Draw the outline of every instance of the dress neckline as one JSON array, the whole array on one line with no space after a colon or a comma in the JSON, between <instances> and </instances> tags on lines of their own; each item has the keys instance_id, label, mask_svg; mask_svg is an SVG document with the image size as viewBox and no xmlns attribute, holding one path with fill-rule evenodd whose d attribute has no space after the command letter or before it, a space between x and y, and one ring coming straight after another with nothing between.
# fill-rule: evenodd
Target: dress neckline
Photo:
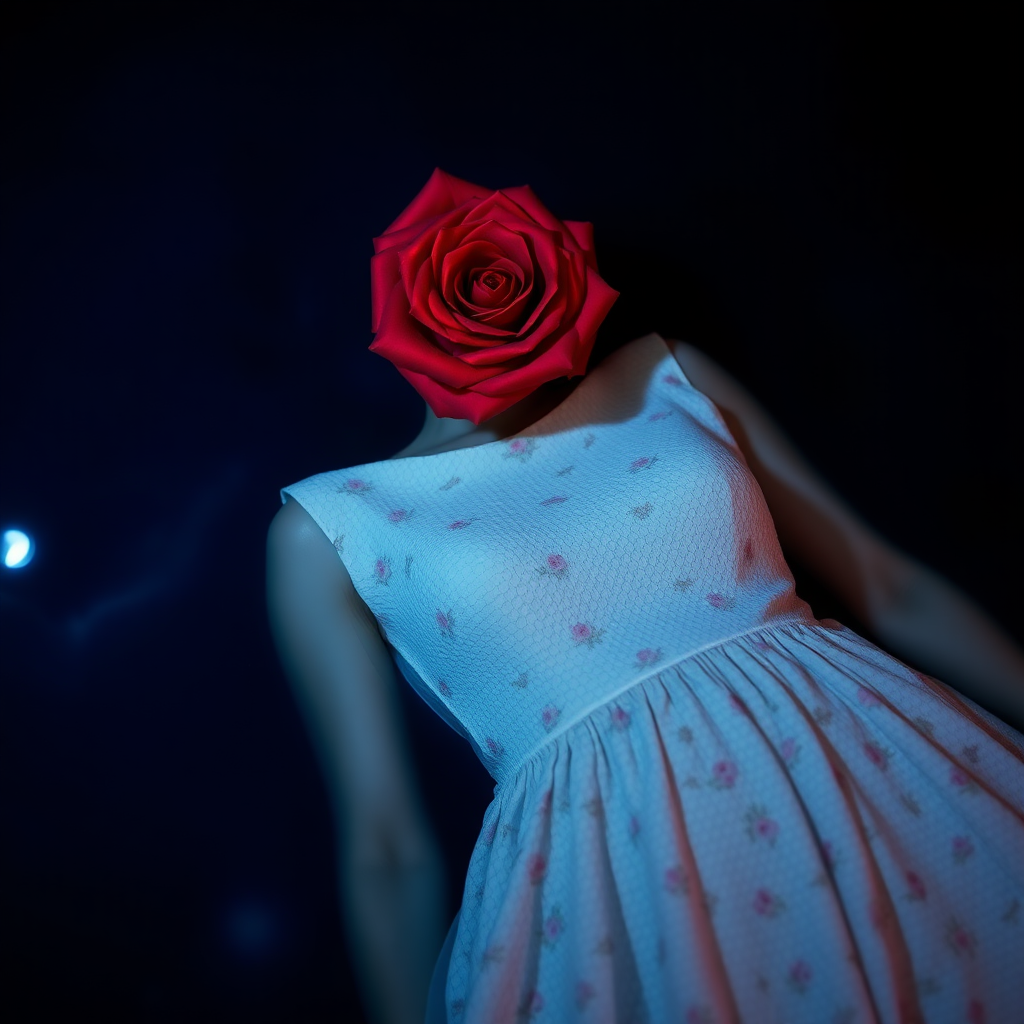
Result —
<instances>
[{"instance_id":1,"label":"dress neckline","mask_svg":"<svg viewBox=\"0 0 1024 1024\"><path fill-rule=\"evenodd\" d=\"M507 445L519 438L530 436L530 432L565 410L579 392L586 386L588 382L604 365L607 359L631 344L653 338L658 340L665 349L670 352L667 342L656 332L652 332L620 347L591 371L585 374L583 379L563 401L523 429L500 439L429 454L406 456L381 460L377 462L360 464L362 466L369 466L389 464L398 464L415 460L423 460L434 459L466 452L492 448L498 445Z\"/></svg>"}]
</instances>

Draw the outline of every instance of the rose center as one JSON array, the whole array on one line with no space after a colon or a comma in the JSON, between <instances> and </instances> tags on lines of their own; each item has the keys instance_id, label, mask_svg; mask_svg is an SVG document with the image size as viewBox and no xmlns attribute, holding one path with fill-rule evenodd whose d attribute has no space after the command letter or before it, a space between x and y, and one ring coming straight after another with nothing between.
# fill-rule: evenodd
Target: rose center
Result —
<instances>
[{"instance_id":1,"label":"rose center","mask_svg":"<svg viewBox=\"0 0 1024 1024\"><path fill-rule=\"evenodd\" d=\"M502 278L496 273L492 271L488 271L482 278L482 283L491 290L497 289L502 284Z\"/></svg>"}]
</instances>

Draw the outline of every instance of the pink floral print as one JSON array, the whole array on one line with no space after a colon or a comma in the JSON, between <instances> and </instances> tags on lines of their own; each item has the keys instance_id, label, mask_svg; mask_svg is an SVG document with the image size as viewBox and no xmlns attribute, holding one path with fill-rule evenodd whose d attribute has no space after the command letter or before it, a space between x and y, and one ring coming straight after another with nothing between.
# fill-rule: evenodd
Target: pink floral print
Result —
<instances>
[{"instance_id":1,"label":"pink floral print","mask_svg":"<svg viewBox=\"0 0 1024 1024\"><path fill-rule=\"evenodd\" d=\"M530 855L527 860L527 871L529 882L534 885L540 884L546 876L547 870L547 860L540 852L535 852Z\"/></svg>"},{"instance_id":2,"label":"pink floral print","mask_svg":"<svg viewBox=\"0 0 1024 1024\"><path fill-rule=\"evenodd\" d=\"M549 704L542 709L541 716L541 720L545 731L550 732L558 723L561 713L560 709L553 705Z\"/></svg>"},{"instance_id":3,"label":"pink floral print","mask_svg":"<svg viewBox=\"0 0 1024 1024\"><path fill-rule=\"evenodd\" d=\"M481 957L481 967L484 968L496 963L500 963L504 960L505 948L504 944L496 944L494 945L488 945L485 949Z\"/></svg>"},{"instance_id":4,"label":"pink floral print","mask_svg":"<svg viewBox=\"0 0 1024 1024\"><path fill-rule=\"evenodd\" d=\"M466 527L477 521L477 519L462 519L451 522L447 528L451 531L464 529Z\"/></svg>"},{"instance_id":5,"label":"pink floral print","mask_svg":"<svg viewBox=\"0 0 1024 1024\"><path fill-rule=\"evenodd\" d=\"M662 376L662 382L672 386L682 386L683 382L676 374L670 373Z\"/></svg>"},{"instance_id":6,"label":"pink floral print","mask_svg":"<svg viewBox=\"0 0 1024 1024\"><path fill-rule=\"evenodd\" d=\"M686 895L689 891L689 882L686 874L681 865L674 865L664 871L664 885L667 891L673 895Z\"/></svg>"},{"instance_id":7,"label":"pink floral print","mask_svg":"<svg viewBox=\"0 0 1024 1024\"><path fill-rule=\"evenodd\" d=\"M778 895L765 888L760 888L756 891L752 906L754 912L761 916L772 918L776 917L785 910L786 904Z\"/></svg>"},{"instance_id":8,"label":"pink floral print","mask_svg":"<svg viewBox=\"0 0 1024 1024\"><path fill-rule=\"evenodd\" d=\"M454 625L451 611L444 612L438 608L435 615L435 620L442 635L448 638L454 638Z\"/></svg>"},{"instance_id":9,"label":"pink floral print","mask_svg":"<svg viewBox=\"0 0 1024 1024\"><path fill-rule=\"evenodd\" d=\"M977 942L975 934L962 924L956 918L950 917L946 923L945 936L947 944L957 956L965 955L973 959L976 950Z\"/></svg>"},{"instance_id":10,"label":"pink floral print","mask_svg":"<svg viewBox=\"0 0 1024 1024\"><path fill-rule=\"evenodd\" d=\"M812 711L812 716L819 725L824 727L830 724L833 717L833 713L831 709L823 706L816 706Z\"/></svg>"},{"instance_id":11,"label":"pink floral print","mask_svg":"<svg viewBox=\"0 0 1024 1024\"><path fill-rule=\"evenodd\" d=\"M645 668L649 668L657 664L663 658L663 653L661 648L655 649L645 648L638 651L636 655L636 661L634 667L641 669Z\"/></svg>"},{"instance_id":12,"label":"pink floral print","mask_svg":"<svg viewBox=\"0 0 1024 1024\"><path fill-rule=\"evenodd\" d=\"M786 981L790 988L802 994L806 991L809 986L811 980L812 974L810 966L803 959L799 959L792 964L787 973Z\"/></svg>"},{"instance_id":13,"label":"pink floral print","mask_svg":"<svg viewBox=\"0 0 1024 1024\"><path fill-rule=\"evenodd\" d=\"M856 695L859 701L867 707L873 707L878 706L881 702L880 698L870 690L862 686L858 688Z\"/></svg>"},{"instance_id":14,"label":"pink floral print","mask_svg":"<svg viewBox=\"0 0 1024 1024\"><path fill-rule=\"evenodd\" d=\"M387 517L389 521L394 524L398 524L407 521L412 515L412 511L407 509L394 509L389 512Z\"/></svg>"},{"instance_id":15,"label":"pink floral print","mask_svg":"<svg viewBox=\"0 0 1024 1024\"><path fill-rule=\"evenodd\" d=\"M642 470L647 470L658 460L658 456L648 457L647 456L637 458L630 463L628 470L632 475Z\"/></svg>"},{"instance_id":16,"label":"pink floral print","mask_svg":"<svg viewBox=\"0 0 1024 1024\"><path fill-rule=\"evenodd\" d=\"M641 829L640 821L637 815L632 814L628 821L627 829L630 840L635 843L640 835Z\"/></svg>"},{"instance_id":17,"label":"pink floral print","mask_svg":"<svg viewBox=\"0 0 1024 1024\"><path fill-rule=\"evenodd\" d=\"M631 717L625 709L616 704L611 710L610 714L612 727L619 731L623 731L629 727L631 721Z\"/></svg>"},{"instance_id":18,"label":"pink floral print","mask_svg":"<svg viewBox=\"0 0 1024 1024\"><path fill-rule=\"evenodd\" d=\"M500 758L504 755L504 747L498 740L492 737L487 737L485 741L488 750L493 757Z\"/></svg>"},{"instance_id":19,"label":"pink floral print","mask_svg":"<svg viewBox=\"0 0 1024 1024\"><path fill-rule=\"evenodd\" d=\"M373 486L369 483L359 478L349 478L345 482L338 492L361 496L369 493L373 490Z\"/></svg>"},{"instance_id":20,"label":"pink floral print","mask_svg":"<svg viewBox=\"0 0 1024 1024\"><path fill-rule=\"evenodd\" d=\"M709 783L715 789L730 789L734 786L738 773L738 768L735 762L730 760L719 760L712 767L712 776Z\"/></svg>"},{"instance_id":21,"label":"pink floral print","mask_svg":"<svg viewBox=\"0 0 1024 1024\"><path fill-rule=\"evenodd\" d=\"M974 845L970 838L966 836L954 836L952 840L952 856L955 863L962 864L966 862L974 853Z\"/></svg>"},{"instance_id":22,"label":"pink floral print","mask_svg":"<svg viewBox=\"0 0 1024 1024\"><path fill-rule=\"evenodd\" d=\"M520 461L525 461L530 458L537 446L537 441L533 438L516 438L506 442L505 458L515 458Z\"/></svg>"},{"instance_id":23,"label":"pink floral print","mask_svg":"<svg viewBox=\"0 0 1024 1024\"><path fill-rule=\"evenodd\" d=\"M591 623L577 622L571 628L572 639L577 647L584 645L592 649L594 644L602 642L602 637L605 632L605 629L596 629Z\"/></svg>"},{"instance_id":24,"label":"pink floral print","mask_svg":"<svg viewBox=\"0 0 1024 1024\"><path fill-rule=\"evenodd\" d=\"M863 744L863 749L869 761L883 771L887 770L892 751L882 748L879 744L874 741L868 741Z\"/></svg>"},{"instance_id":25,"label":"pink floral print","mask_svg":"<svg viewBox=\"0 0 1024 1024\"><path fill-rule=\"evenodd\" d=\"M519 1009L519 1015L528 1019L534 1016L544 1008L544 1000L540 992L534 989L527 992Z\"/></svg>"},{"instance_id":26,"label":"pink floral print","mask_svg":"<svg viewBox=\"0 0 1024 1024\"><path fill-rule=\"evenodd\" d=\"M592 984L585 980L580 980L576 983L574 996L576 1008L582 1012L595 996L595 990Z\"/></svg>"},{"instance_id":27,"label":"pink floral print","mask_svg":"<svg viewBox=\"0 0 1024 1024\"><path fill-rule=\"evenodd\" d=\"M543 921L542 930L542 943L548 947L554 947L564 932L566 927L565 921L558 905L555 905L547 918Z\"/></svg>"},{"instance_id":28,"label":"pink floral print","mask_svg":"<svg viewBox=\"0 0 1024 1024\"><path fill-rule=\"evenodd\" d=\"M451 698L452 692L450 687L445 680L441 679L438 684L439 691L445 698Z\"/></svg>"},{"instance_id":29,"label":"pink floral print","mask_svg":"<svg viewBox=\"0 0 1024 1024\"><path fill-rule=\"evenodd\" d=\"M920 731L931 737L934 735L934 724L929 719L919 716L912 718L914 723Z\"/></svg>"},{"instance_id":30,"label":"pink floral print","mask_svg":"<svg viewBox=\"0 0 1024 1024\"><path fill-rule=\"evenodd\" d=\"M952 765L950 769L949 779L951 784L961 792L977 794L978 788L972 777L963 769L956 765Z\"/></svg>"},{"instance_id":31,"label":"pink floral print","mask_svg":"<svg viewBox=\"0 0 1024 1024\"><path fill-rule=\"evenodd\" d=\"M783 739L778 750L787 767L792 767L797 763L801 747L794 737L788 737Z\"/></svg>"},{"instance_id":32,"label":"pink floral print","mask_svg":"<svg viewBox=\"0 0 1024 1024\"><path fill-rule=\"evenodd\" d=\"M567 501L569 497L562 495L556 495L543 500L539 503L543 506L550 506L559 505Z\"/></svg>"},{"instance_id":33,"label":"pink floral print","mask_svg":"<svg viewBox=\"0 0 1024 1024\"><path fill-rule=\"evenodd\" d=\"M906 898L912 901L924 901L927 897L927 890L924 882L916 872L908 870L905 874L908 890Z\"/></svg>"},{"instance_id":34,"label":"pink floral print","mask_svg":"<svg viewBox=\"0 0 1024 1024\"><path fill-rule=\"evenodd\" d=\"M373 573L375 582L380 585L387 585L392 573L390 562L386 557L382 557L375 560Z\"/></svg>"},{"instance_id":35,"label":"pink floral print","mask_svg":"<svg viewBox=\"0 0 1024 1024\"><path fill-rule=\"evenodd\" d=\"M707 602L715 609L725 611L731 610L735 605L735 599L716 592L711 592L706 597Z\"/></svg>"},{"instance_id":36,"label":"pink floral print","mask_svg":"<svg viewBox=\"0 0 1024 1024\"><path fill-rule=\"evenodd\" d=\"M767 815L767 809L762 805L751 805L743 817L746 822L746 833L752 842L763 841L773 848L780 832L779 824Z\"/></svg>"},{"instance_id":37,"label":"pink floral print","mask_svg":"<svg viewBox=\"0 0 1024 1024\"><path fill-rule=\"evenodd\" d=\"M545 558L545 564L537 569L538 574L543 576L550 575L559 579L563 578L568 571L569 567L569 563L561 554L551 553Z\"/></svg>"},{"instance_id":38,"label":"pink floral print","mask_svg":"<svg viewBox=\"0 0 1024 1024\"><path fill-rule=\"evenodd\" d=\"M899 795L900 802L909 813L916 817L921 816L921 809L919 804L915 797L908 792L902 791Z\"/></svg>"}]
</instances>

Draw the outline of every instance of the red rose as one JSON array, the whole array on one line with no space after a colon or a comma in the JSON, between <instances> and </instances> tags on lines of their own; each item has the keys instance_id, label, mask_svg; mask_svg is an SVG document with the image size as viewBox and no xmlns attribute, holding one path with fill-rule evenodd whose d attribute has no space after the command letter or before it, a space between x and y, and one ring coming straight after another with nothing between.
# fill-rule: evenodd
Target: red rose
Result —
<instances>
[{"instance_id":1,"label":"red rose","mask_svg":"<svg viewBox=\"0 0 1024 1024\"><path fill-rule=\"evenodd\" d=\"M584 374L599 326L618 296L597 274L590 223L559 221L543 206L527 185L493 192L435 169L427 184L387 231L374 241L376 255L371 259L373 351L392 361L438 416L470 419L476 425L515 404L548 380Z\"/></svg>"}]
</instances>

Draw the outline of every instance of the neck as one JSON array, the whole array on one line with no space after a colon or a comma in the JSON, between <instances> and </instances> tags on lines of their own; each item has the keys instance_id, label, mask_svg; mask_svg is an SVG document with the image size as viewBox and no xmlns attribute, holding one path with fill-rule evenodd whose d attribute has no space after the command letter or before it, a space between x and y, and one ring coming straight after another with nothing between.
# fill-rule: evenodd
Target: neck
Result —
<instances>
[{"instance_id":1,"label":"neck","mask_svg":"<svg viewBox=\"0 0 1024 1024\"><path fill-rule=\"evenodd\" d=\"M463 442L470 441L481 444L502 439L525 429L559 405L578 384L579 379L560 378L541 386L525 398L502 412L476 425L470 420L436 416L426 403L424 424L418 439L419 444L426 448L461 446Z\"/></svg>"}]
</instances>

